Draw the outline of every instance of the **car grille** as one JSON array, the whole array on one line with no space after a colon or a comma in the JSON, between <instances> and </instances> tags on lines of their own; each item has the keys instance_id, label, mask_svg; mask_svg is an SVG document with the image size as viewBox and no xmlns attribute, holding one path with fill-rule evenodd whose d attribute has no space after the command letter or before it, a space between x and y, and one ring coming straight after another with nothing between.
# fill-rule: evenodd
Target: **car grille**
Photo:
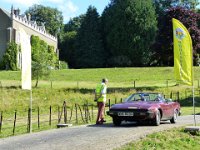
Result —
<instances>
[{"instance_id":1,"label":"car grille","mask_svg":"<svg viewBox=\"0 0 200 150\"><path fill-rule=\"evenodd\" d=\"M119 109L110 109L110 111L108 111L113 113L109 115L113 116L117 116L121 118L121 119L128 120L142 120L147 119L149 115L148 110L144 109L123 109L125 110ZM118 112L133 112L134 115L132 116L118 116Z\"/></svg>"}]
</instances>

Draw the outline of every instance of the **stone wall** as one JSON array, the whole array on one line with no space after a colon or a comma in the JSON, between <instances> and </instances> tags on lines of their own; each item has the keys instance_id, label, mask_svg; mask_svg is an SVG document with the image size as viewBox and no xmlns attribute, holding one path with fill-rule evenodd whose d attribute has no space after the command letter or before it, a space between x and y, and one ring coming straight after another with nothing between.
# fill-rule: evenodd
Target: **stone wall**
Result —
<instances>
[{"instance_id":1,"label":"stone wall","mask_svg":"<svg viewBox=\"0 0 200 150\"><path fill-rule=\"evenodd\" d=\"M0 26L0 62L2 59L3 55L5 52L7 45L8 40L9 38L8 33L8 31L9 33L8 28L11 27L11 21L9 17L1 10L3 9L0 9L0 19L1 17L0 21L1 19Z\"/></svg>"}]
</instances>

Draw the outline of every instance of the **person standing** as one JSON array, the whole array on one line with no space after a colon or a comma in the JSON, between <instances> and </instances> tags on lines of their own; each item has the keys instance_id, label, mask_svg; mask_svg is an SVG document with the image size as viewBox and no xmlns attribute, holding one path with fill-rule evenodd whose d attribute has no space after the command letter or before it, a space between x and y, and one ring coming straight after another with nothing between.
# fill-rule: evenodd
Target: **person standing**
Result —
<instances>
[{"instance_id":1,"label":"person standing","mask_svg":"<svg viewBox=\"0 0 200 150\"><path fill-rule=\"evenodd\" d=\"M104 78L103 80L102 78L102 83L98 84L95 91L95 101L97 101L98 112L97 117L96 124L104 124L102 123L107 121L104 118L104 111L106 102L106 98L107 88L108 79Z\"/></svg>"}]
</instances>

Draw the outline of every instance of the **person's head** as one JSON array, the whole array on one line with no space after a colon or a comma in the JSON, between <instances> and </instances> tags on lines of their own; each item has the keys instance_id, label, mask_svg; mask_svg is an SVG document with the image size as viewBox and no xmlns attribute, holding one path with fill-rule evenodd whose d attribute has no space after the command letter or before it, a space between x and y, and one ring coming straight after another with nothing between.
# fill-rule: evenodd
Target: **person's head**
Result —
<instances>
[{"instance_id":1,"label":"person's head","mask_svg":"<svg viewBox=\"0 0 200 150\"><path fill-rule=\"evenodd\" d=\"M102 83L108 84L106 83L108 83L108 79L104 78L102 79Z\"/></svg>"}]
</instances>

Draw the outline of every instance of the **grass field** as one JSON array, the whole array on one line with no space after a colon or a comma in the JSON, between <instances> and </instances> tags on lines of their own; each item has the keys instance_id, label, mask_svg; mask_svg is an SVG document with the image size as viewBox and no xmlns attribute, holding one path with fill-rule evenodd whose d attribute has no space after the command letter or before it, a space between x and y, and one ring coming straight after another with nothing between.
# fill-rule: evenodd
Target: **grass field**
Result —
<instances>
[{"instance_id":1,"label":"grass field","mask_svg":"<svg viewBox=\"0 0 200 150\"><path fill-rule=\"evenodd\" d=\"M90 88L94 88L101 79L105 77L109 79L109 87L132 87L135 80L137 87L152 86L156 86L161 87L166 86L166 82L168 81L168 86L177 84L174 79L173 67L151 67L149 68L116 68L94 69L76 69L58 70L52 71L51 75L48 78L44 77L39 83L39 87L51 87L51 81L54 88ZM0 80L3 86L20 86L21 77L20 76L20 72L0 71ZM200 67L194 67L194 74L195 84L197 87L197 81L200 80Z\"/></svg>"},{"instance_id":2,"label":"grass field","mask_svg":"<svg viewBox=\"0 0 200 150\"><path fill-rule=\"evenodd\" d=\"M37 107L40 106L61 105L65 99L68 101L68 104L77 103L83 104L87 101L93 103L93 93L91 92L95 90L96 84L100 82L103 77L109 78L108 90L113 88L118 89L108 93L107 97L114 101L115 98L119 100L136 91L149 91L162 92L169 98L170 92L180 92L180 98L184 99L191 96L191 87L183 85L176 86L173 74L173 67L153 67L151 68L116 68L94 69L76 69L58 70L52 71L50 78L44 78L39 81L39 87L32 90L33 94L33 106ZM21 84L20 73L19 71L0 71L0 111L6 111L25 108L29 107L30 91L25 91L20 89ZM194 67L195 83L195 88L196 92L200 95L199 88L200 90L198 81L200 80L200 67ZM192 103L187 104L186 105L187 101L183 101L183 106L186 108L192 106ZM190 108L189 111L185 111L185 114L191 113ZM31 84L34 85L34 80ZM133 89L134 85L136 89ZM126 90L132 88L132 90Z\"/></svg>"},{"instance_id":3,"label":"grass field","mask_svg":"<svg viewBox=\"0 0 200 150\"><path fill-rule=\"evenodd\" d=\"M130 94L139 91L144 91L161 92L166 95L167 99L171 95L173 99L177 99L177 92L179 92L180 100L182 107L182 115L193 114L191 94L191 87L183 85L176 85L173 74L173 67L153 67L151 68L117 68L95 69L77 69L57 70L53 71L49 77L44 78L39 81L39 88L34 88L35 81L32 81L33 89L32 88L33 95L32 97L33 109L36 109L38 107L45 108L49 108L50 104L53 107L61 106L64 100L67 101L67 105L70 107L76 103L81 104L88 102L95 105L93 101L94 96L93 92L97 84L100 83L101 79L105 77L109 79L108 89L109 93L107 95L108 99L111 99L111 103L115 103L116 99L119 103L121 98L126 98ZM13 117L14 111L17 110L19 115L24 116L28 115L23 110L28 109L30 101L30 92L25 90L21 90L21 79L19 71L0 71L0 112L3 111L4 113L4 117ZM195 87L197 104L196 111L198 113L200 113L200 94L199 89L200 71L200 67L194 67L195 83ZM48 109L41 113L48 114Z\"/></svg>"}]
</instances>

